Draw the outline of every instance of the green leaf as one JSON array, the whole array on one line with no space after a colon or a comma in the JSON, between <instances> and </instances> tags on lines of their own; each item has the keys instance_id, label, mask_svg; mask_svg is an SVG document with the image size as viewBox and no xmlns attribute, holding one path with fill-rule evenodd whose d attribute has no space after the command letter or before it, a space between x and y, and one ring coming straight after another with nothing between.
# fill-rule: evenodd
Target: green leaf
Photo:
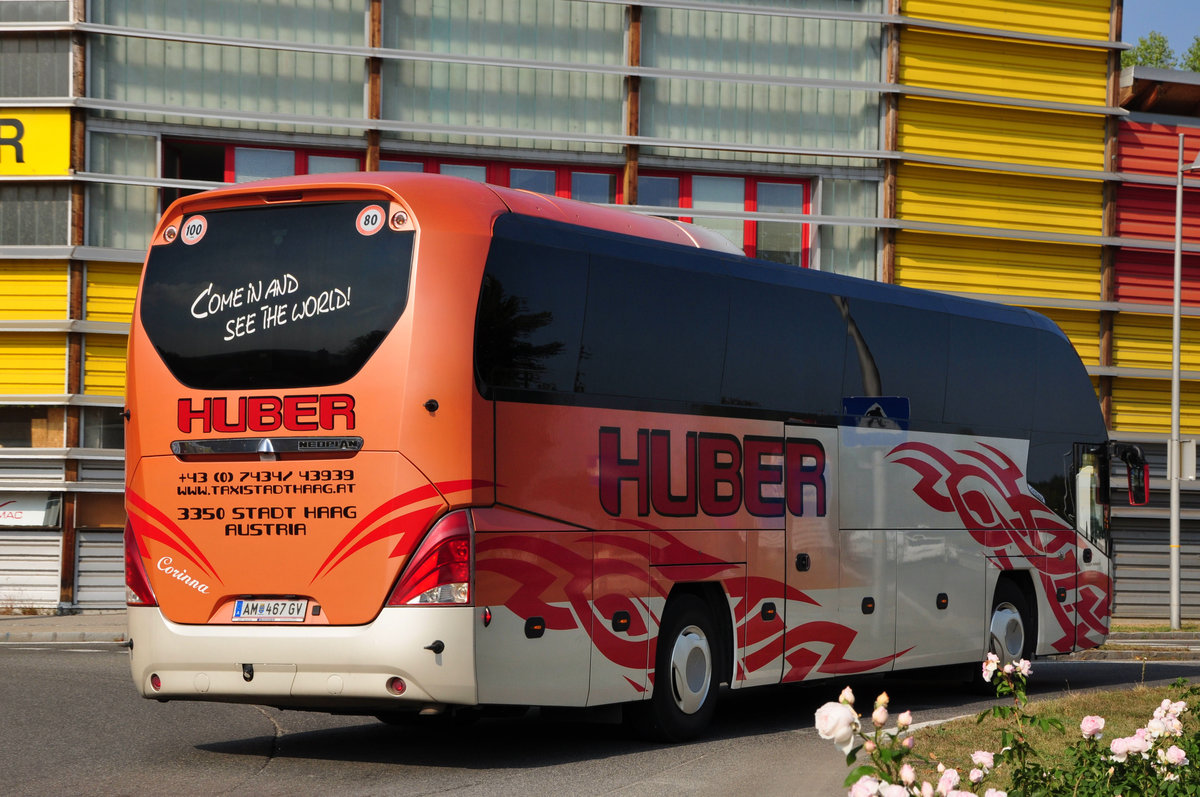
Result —
<instances>
[{"instance_id":1,"label":"green leaf","mask_svg":"<svg viewBox=\"0 0 1200 797\"><path fill-rule=\"evenodd\" d=\"M862 765L850 771L843 784L848 787L852 785L865 775L877 775L878 771L874 766L868 765Z\"/></svg>"}]
</instances>

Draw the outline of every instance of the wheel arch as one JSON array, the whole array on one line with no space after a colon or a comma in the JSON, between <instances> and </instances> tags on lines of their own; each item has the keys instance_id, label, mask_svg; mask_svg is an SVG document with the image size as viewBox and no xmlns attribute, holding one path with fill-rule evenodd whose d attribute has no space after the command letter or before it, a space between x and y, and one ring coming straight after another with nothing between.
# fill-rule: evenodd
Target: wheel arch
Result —
<instances>
[{"instance_id":1,"label":"wheel arch","mask_svg":"<svg viewBox=\"0 0 1200 797\"><path fill-rule=\"evenodd\" d=\"M718 582L686 582L673 585L668 595L663 614L664 616L673 599L682 594L687 594L697 597L705 604L714 623L719 649L714 657L715 663L715 682L732 684L735 648L729 597Z\"/></svg>"}]
</instances>

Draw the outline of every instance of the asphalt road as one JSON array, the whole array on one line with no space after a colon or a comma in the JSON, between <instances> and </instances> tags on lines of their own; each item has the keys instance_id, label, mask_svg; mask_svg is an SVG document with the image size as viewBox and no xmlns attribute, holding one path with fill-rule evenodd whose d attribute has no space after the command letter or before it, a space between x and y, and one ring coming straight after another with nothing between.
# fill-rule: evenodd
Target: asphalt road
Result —
<instances>
[{"instance_id":1,"label":"asphalt road","mask_svg":"<svg viewBox=\"0 0 1200 797\"><path fill-rule=\"evenodd\" d=\"M127 652L114 646L0 644L0 794L190 795L195 794L300 795L538 795L843 795L844 760L812 730L814 710L841 690L844 678L814 686L758 689L724 694L711 734L702 741L674 746L653 745L629 738L621 726L598 717L543 715L533 711L521 718L488 718L466 726L391 727L368 718L289 712L250 706L192 703L160 704L137 697L129 680ZM918 723L976 712L990 703L941 679L872 679L850 682L866 708L880 688L889 691L894 711L912 710ZM1141 662L1069 662L1037 662L1031 688L1033 695L1130 686L1144 678ZM1149 662L1143 672L1147 684L1200 676L1200 662Z\"/></svg>"}]
</instances>

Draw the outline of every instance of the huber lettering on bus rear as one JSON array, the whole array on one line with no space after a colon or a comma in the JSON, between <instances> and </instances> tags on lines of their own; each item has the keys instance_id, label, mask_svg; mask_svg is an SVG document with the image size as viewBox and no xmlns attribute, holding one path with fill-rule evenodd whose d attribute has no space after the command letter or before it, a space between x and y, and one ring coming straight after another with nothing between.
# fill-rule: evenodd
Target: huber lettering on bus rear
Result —
<instances>
[{"instance_id":1,"label":"huber lettering on bus rear","mask_svg":"<svg viewBox=\"0 0 1200 797\"><path fill-rule=\"evenodd\" d=\"M188 398L178 399L177 426L183 434L198 431L203 433L268 432L279 430L295 431L342 430L349 431L355 429L355 398L345 394L322 395L252 396L231 400L224 397L205 397L197 404Z\"/></svg>"},{"instance_id":2,"label":"huber lettering on bus rear","mask_svg":"<svg viewBox=\"0 0 1200 797\"><path fill-rule=\"evenodd\" d=\"M690 517L699 514L716 517L731 516L744 509L756 517L780 517L786 510L797 517L805 515L805 496L809 497L816 516L826 516L826 452L816 439L771 437L689 432L685 436L683 463L672 461L671 431L658 429L637 429L633 457L621 457L621 428L603 426L599 432L599 483L601 508L612 517L622 515L621 482L636 483L637 515L648 516L652 508L656 514L669 517ZM683 471L683 494L672 492L672 474L676 469ZM769 487L783 487L783 497Z\"/></svg>"}]
</instances>

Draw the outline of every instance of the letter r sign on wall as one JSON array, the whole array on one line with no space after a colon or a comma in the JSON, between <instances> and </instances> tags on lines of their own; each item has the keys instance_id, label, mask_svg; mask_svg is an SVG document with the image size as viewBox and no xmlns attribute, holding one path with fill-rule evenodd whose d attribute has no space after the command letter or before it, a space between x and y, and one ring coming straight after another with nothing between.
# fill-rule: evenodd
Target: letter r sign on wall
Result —
<instances>
[{"instance_id":1,"label":"letter r sign on wall","mask_svg":"<svg viewBox=\"0 0 1200 797\"><path fill-rule=\"evenodd\" d=\"M70 161L70 110L63 108L0 108L0 175L29 176L69 175Z\"/></svg>"}]
</instances>

